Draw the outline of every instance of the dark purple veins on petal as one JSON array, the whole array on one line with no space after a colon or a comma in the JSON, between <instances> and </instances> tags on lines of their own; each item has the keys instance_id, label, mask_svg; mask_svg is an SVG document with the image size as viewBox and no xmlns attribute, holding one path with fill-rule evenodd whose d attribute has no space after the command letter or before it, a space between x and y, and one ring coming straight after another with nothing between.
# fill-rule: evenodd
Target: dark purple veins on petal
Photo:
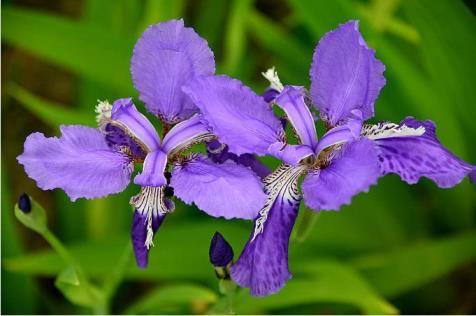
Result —
<instances>
[{"instance_id":1,"label":"dark purple veins on petal","mask_svg":"<svg viewBox=\"0 0 476 316\"><path fill-rule=\"evenodd\" d=\"M120 128L116 126L110 124L106 124L105 129L104 127L106 141L111 148L118 150L122 147L125 146L130 149L132 155L137 158L145 158L146 155L140 145L138 144Z\"/></svg>"},{"instance_id":2,"label":"dark purple veins on petal","mask_svg":"<svg viewBox=\"0 0 476 316\"><path fill-rule=\"evenodd\" d=\"M470 180L474 182L475 174L475 166L471 165L460 159L444 147L439 141L436 135L435 126L432 121L418 121L410 117L402 121L399 126L404 125L411 128L425 127L425 132L422 136L391 137L376 139L375 141L379 150L379 160L382 174L394 173L398 174L405 182L412 184L417 183L420 177L426 177L432 180L441 188L448 188L457 184L463 180L465 176L469 176Z\"/></svg>"},{"instance_id":3,"label":"dark purple veins on petal","mask_svg":"<svg viewBox=\"0 0 476 316\"><path fill-rule=\"evenodd\" d=\"M141 268L147 267L148 263L149 249L145 245L147 234L147 215L141 214L138 210L134 211L132 228L131 231L131 237L135 256L137 265ZM166 215L154 215L152 218L152 227L154 234L155 234L162 223Z\"/></svg>"},{"instance_id":4,"label":"dark purple veins on petal","mask_svg":"<svg viewBox=\"0 0 476 316\"><path fill-rule=\"evenodd\" d=\"M300 196L296 190L297 180L303 169L290 168L286 166L282 166L264 180L270 197L264 207L255 219L255 228L238 260L231 268L231 276L234 281L241 286L250 288L251 296L265 296L279 291L291 277L288 266L288 248L290 235L297 217L300 201Z\"/></svg>"}]
</instances>

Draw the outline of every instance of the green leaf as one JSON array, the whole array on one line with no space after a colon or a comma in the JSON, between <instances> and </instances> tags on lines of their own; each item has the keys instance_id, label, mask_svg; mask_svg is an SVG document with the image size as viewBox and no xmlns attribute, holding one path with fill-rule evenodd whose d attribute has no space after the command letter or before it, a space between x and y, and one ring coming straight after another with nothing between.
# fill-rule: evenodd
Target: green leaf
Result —
<instances>
[{"instance_id":1,"label":"green leaf","mask_svg":"<svg viewBox=\"0 0 476 316\"><path fill-rule=\"evenodd\" d=\"M18 204L16 204L14 210L16 218L23 224L27 227L41 234L43 234L47 229L47 222L46 215L45 211L41 205L40 205L30 197L31 205L31 212L26 213L19 209Z\"/></svg>"},{"instance_id":2,"label":"green leaf","mask_svg":"<svg viewBox=\"0 0 476 316\"><path fill-rule=\"evenodd\" d=\"M394 297L425 285L445 275L461 266L476 261L476 232L470 232L440 240L429 241L388 252L365 256L353 260L353 266L358 269L381 294L387 297Z\"/></svg>"},{"instance_id":3,"label":"green leaf","mask_svg":"<svg viewBox=\"0 0 476 316\"><path fill-rule=\"evenodd\" d=\"M140 15L142 3L135 0L103 0L99 1L95 0L86 0L84 4L82 18L93 23L115 31L119 31L130 36L135 36L135 34Z\"/></svg>"},{"instance_id":4,"label":"green leaf","mask_svg":"<svg viewBox=\"0 0 476 316\"><path fill-rule=\"evenodd\" d=\"M91 107L91 114L89 115L83 113L76 110L73 110L63 105L57 104L38 97L21 87L15 84L10 84L6 89L9 94L34 114L54 128L56 128L62 124L68 124L95 125L93 107Z\"/></svg>"},{"instance_id":5,"label":"green leaf","mask_svg":"<svg viewBox=\"0 0 476 316\"><path fill-rule=\"evenodd\" d=\"M119 90L124 94L133 94L129 71L129 60L132 53L133 38L127 38L100 25L76 21L66 18L36 11L7 6L2 8L2 40L12 45L17 46L41 57L66 69Z\"/></svg>"},{"instance_id":6,"label":"green leaf","mask_svg":"<svg viewBox=\"0 0 476 316\"><path fill-rule=\"evenodd\" d=\"M218 294L208 288L199 285L183 283L185 284L175 284L162 286L155 289L141 298L126 310L124 314L155 314L159 311L178 305L192 305L190 304L201 305L206 304L206 305L215 303L218 299Z\"/></svg>"},{"instance_id":7,"label":"green leaf","mask_svg":"<svg viewBox=\"0 0 476 316\"><path fill-rule=\"evenodd\" d=\"M215 54L216 59L219 53L221 37L224 31L222 26L226 20L227 1L217 0L205 0L200 3L201 12L196 17L195 29L200 36L207 40L210 47Z\"/></svg>"},{"instance_id":8,"label":"green leaf","mask_svg":"<svg viewBox=\"0 0 476 316\"><path fill-rule=\"evenodd\" d=\"M303 84L303 80L308 80L308 70L310 65L312 53L312 48L308 48L293 37L286 33L286 31L277 24L255 10L251 10L248 16L247 23L249 34L262 46L281 59L283 61L275 65L277 70L281 78L285 83L291 80L298 80L299 84ZM269 64L268 67L274 66Z\"/></svg>"},{"instance_id":9,"label":"green leaf","mask_svg":"<svg viewBox=\"0 0 476 316\"><path fill-rule=\"evenodd\" d=\"M81 282L74 267L69 266L61 272L58 276L55 281L55 285L63 294L68 300L77 305L88 307L91 307L96 304L99 294L96 289L96 296L93 294L94 292L93 288L89 285Z\"/></svg>"},{"instance_id":10,"label":"green leaf","mask_svg":"<svg viewBox=\"0 0 476 316\"><path fill-rule=\"evenodd\" d=\"M246 47L246 20L252 5L252 0L234 0L231 4L231 8L229 12L229 18L228 16L224 44L224 52L223 71L231 76L235 76L239 72Z\"/></svg>"},{"instance_id":11,"label":"green leaf","mask_svg":"<svg viewBox=\"0 0 476 316\"><path fill-rule=\"evenodd\" d=\"M172 1L164 0L146 0L144 6L144 14L141 19L141 24L139 28L139 34L143 32L149 25L154 24L172 19L177 19L182 17L186 2L183 0L176 0Z\"/></svg>"},{"instance_id":12,"label":"green leaf","mask_svg":"<svg viewBox=\"0 0 476 316\"><path fill-rule=\"evenodd\" d=\"M410 291L427 284L447 274L462 265L475 261L476 257L476 232L470 232L451 237L446 239L435 241L429 241L385 253L380 253L366 256L353 260L353 264L369 281L378 291L387 297L394 297L400 294Z\"/></svg>"},{"instance_id":13,"label":"green leaf","mask_svg":"<svg viewBox=\"0 0 476 316\"><path fill-rule=\"evenodd\" d=\"M236 313L240 314L249 313L259 313L263 312L270 313L274 310L301 304L322 303L330 303L349 304L360 309L363 313L372 314L394 314L399 313L397 309L387 302L374 291L359 274L350 267L336 261L324 259L313 261L308 261L299 266L296 270L295 276L291 279L281 291L273 295L261 298L251 297L245 290L236 296L234 308Z\"/></svg>"},{"instance_id":14,"label":"green leaf","mask_svg":"<svg viewBox=\"0 0 476 316\"><path fill-rule=\"evenodd\" d=\"M38 298L34 281L31 277L19 274L15 274L5 270L2 265L1 272L1 290L2 294L1 303L2 314L33 314L37 306ZM11 198L12 180L9 176L10 170L6 167L5 160L2 161L1 190L1 205L2 209L1 216L1 235L2 261L6 258L18 256L24 252L19 235L18 226L13 213L11 212L12 202ZM17 304L18 297L22 297L21 304Z\"/></svg>"},{"instance_id":15,"label":"green leaf","mask_svg":"<svg viewBox=\"0 0 476 316\"><path fill-rule=\"evenodd\" d=\"M433 92L440 96L437 101L442 108L451 104L453 110L459 111L459 119L464 122L475 133L476 127L471 116L467 114L468 109L467 104L476 104L476 96L473 81L476 76L476 62L473 58L476 54L476 19L473 13L460 0L442 0L435 2L427 0L402 2L405 13L421 35L421 42L419 46L421 50L421 59L437 88ZM442 21L453 21L450 23L442 23Z\"/></svg>"},{"instance_id":16,"label":"green leaf","mask_svg":"<svg viewBox=\"0 0 476 316\"><path fill-rule=\"evenodd\" d=\"M321 36L335 28L340 24L345 22L348 20L351 10L351 4L349 1L341 0L335 0L331 1L323 0L289 0L288 2L300 19L310 30L313 34L316 41L314 44L317 44L317 41Z\"/></svg>"},{"instance_id":17,"label":"green leaf","mask_svg":"<svg viewBox=\"0 0 476 316\"><path fill-rule=\"evenodd\" d=\"M208 251L212 236L218 228L230 243L237 249L241 249L249 235L251 226L247 227L235 222L213 219L205 221L196 221L192 222L181 219L177 224L173 223L173 218L165 222L154 242L158 246L151 249L149 266L155 268L139 269L132 261L129 265L125 275L125 279L144 280L174 280L178 278L194 280L207 280L216 284L216 278L214 269L209 262ZM123 252L124 245L130 242L129 236L115 237L111 236L107 239L92 241L75 244L67 245L68 249L79 262L88 276L102 279L111 271L111 267L116 265ZM30 274L49 276L54 276L64 269L64 263L58 255L49 249L9 260L4 262L6 268L10 270ZM178 252L177 249L184 249Z\"/></svg>"},{"instance_id":18,"label":"green leaf","mask_svg":"<svg viewBox=\"0 0 476 316\"><path fill-rule=\"evenodd\" d=\"M314 228L317 221L322 213L323 212L315 212L309 209L302 203L300 206L299 216L294 229L293 230L291 239L296 241L301 242L305 241Z\"/></svg>"}]
</instances>

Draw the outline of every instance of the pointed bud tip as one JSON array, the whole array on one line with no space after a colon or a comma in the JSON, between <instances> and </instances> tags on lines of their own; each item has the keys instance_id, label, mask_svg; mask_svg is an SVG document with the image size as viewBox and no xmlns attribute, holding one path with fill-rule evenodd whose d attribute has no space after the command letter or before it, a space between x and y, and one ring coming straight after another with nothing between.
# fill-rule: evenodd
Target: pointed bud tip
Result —
<instances>
[{"instance_id":1,"label":"pointed bud tip","mask_svg":"<svg viewBox=\"0 0 476 316\"><path fill-rule=\"evenodd\" d=\"M211 241L209 253L210 262L216 267L224 267L228 265L233 259L234 255L233 250L231 246L224 238L219 232L215 232L215 233Z\"/></svg>"},{"instance_id":2,"label":"pointed bud tip","mask_svg":"<svg viewBox=\"0 0 476 316\"><path fill-rule=\"evenodd\" d=\"M25 193L24 193L20 195L18 201L18 206L20 210L24 213L30 213L31 211L31 201L29 196Z\"/></svg>"}]
</instances>

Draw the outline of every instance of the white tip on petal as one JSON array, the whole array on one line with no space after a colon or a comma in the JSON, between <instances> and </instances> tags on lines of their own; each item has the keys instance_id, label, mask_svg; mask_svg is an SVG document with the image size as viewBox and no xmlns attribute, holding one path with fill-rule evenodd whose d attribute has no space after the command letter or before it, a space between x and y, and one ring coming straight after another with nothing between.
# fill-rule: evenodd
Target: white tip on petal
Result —
<instances>
[{"instance_id":1,"label":"white tip on petal","mask_svg":"<svg viewBox=\"0 0 476 316\"><path fill-rule=\"evenodd\" d=\"M110 119L111 118L112 106L109 102L110 101L105 100L103 101L97 100L98 103L95 108L95 113L97 113L96 118L97 124L98 122L101 126L101 123L106 121Z\"/></svg>"},{"instance_id":2,"label":"white tip on petal","mask_svg":"<svg viewBox=\"0 0 476 316\"><path fill-rule=\"evenodd\" d=\"M265 72L262 72L262 75L270 82L270 86L271 88L280 92L284 89L284 87L279 78L274 66L273 67L269 69Z\"/></svg>"}]
</instances>

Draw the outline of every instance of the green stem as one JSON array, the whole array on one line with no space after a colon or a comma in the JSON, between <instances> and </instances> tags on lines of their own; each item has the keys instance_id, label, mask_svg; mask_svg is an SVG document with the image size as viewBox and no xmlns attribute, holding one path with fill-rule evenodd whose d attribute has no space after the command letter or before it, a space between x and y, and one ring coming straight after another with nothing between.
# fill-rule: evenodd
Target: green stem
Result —
<instances>
[{"instance_id":1,"label":"green stem","mask_svg":"<svg viewBox=\"0 0 476 316\"><path fill-rule=\"evenodd\" d=\"M234 295L235 294L233 290L232 292L226 294L227 300L228 305L227 308L229 315L234 315L233 307L233 303Z\"/></svg>"},{"instance_id":2,"label":"green stem","mask_svg":"<svg viewBox=\"0 0 476 316\"><path fill-rule=\"evenodd\" d=\"M298 242L302 242L306 240L309 235L320 217L321 212L317 212L312 211L305 207L304 207L302 215L300 220L293 234L292 239Z\"/></svg>"},{"instance_id":3,"label":"green stem","mask_svg":"<svg viewBox=\"0 0 476 316\"><path fill-rule=\"evenodd\" d=\"M208 311L208 314L219 315L226 315L224 314L234 315L234 311L233 307L234 299L237 289L237 285L232 281L223 279L219 281L219 290L224 296Z\"/></svg>"},{"instance_id":4,"label":"green stem","mask_svg":"<svg viewBox=\"0 0 476 316\"><path fill-rule=\"evenodd\" d=\"M59 254L62 259L77 270L78 275L82 275L84 278L84 275L82 269L80 265L77 261L50 230L46 228L46 230L42 232L42 234L45 239L55 251Z\"/></svg>"},{"instance_id":5,"label":"green stem","mask_svg":"<svg viewBox=\"0 0 476 316\"><path fill-rule=\"evenodd\" d=\"M113 296L120 284L126 272L130 262L132 255L132 248L129 242L128 242L117 264L114 269L109 276L105 281L103 285L103 293L108 301Z\"/></svg>"},{"instance_id":6,"label":"green stem","mask_svg":"<svg viewBox=\"0 0 476 316\"><path fill-rule=\"evenodd\" d=\"M94 289L82 268L80 264L68 250L54 234L47 228L41 232L42 235L49 244L60 256L65 262L73 267L76 273L80 283L84 284L87 289L89 289L89 294L93 299L96 302L94 306L91 307L94 313L100 315L108 314L109 310L108 300L102 295Z\"/></svg>"}]
</instances>

